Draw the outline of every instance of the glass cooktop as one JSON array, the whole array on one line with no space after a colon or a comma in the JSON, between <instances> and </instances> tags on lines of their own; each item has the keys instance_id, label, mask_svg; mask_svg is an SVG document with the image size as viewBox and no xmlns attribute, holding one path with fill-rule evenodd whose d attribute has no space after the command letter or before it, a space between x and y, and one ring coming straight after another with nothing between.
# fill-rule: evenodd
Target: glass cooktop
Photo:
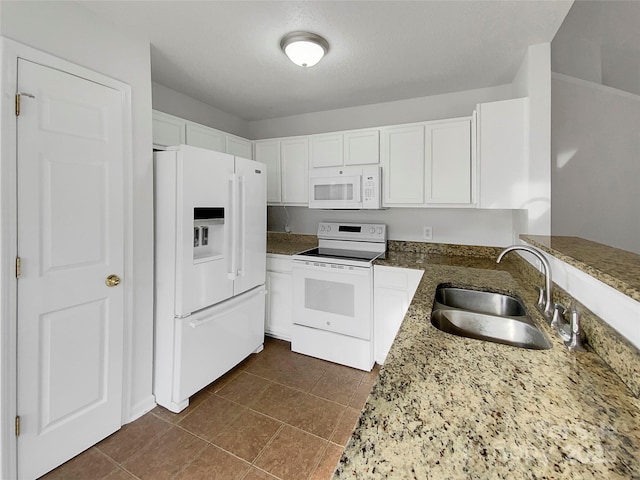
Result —
<instances>
[{"instance_id":1,"label":"glass cooktop","mask_svg":"<svg viewBox=\"0 0 640 480\"><path fill-rule=\"evenodd\" d=\"M384 252L375 252L332 248L318 247L296 254L300 256L319 258L329 258L369 262L379 257L384 258Z\"/></svg>"}]
</instances>

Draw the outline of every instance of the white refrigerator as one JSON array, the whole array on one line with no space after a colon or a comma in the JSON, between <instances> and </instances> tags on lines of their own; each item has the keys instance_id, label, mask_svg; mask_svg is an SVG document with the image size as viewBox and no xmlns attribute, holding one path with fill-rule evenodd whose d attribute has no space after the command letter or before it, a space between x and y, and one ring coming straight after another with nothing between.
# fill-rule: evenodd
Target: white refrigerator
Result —
<instances>
[{"instance_id":1,"label":"white refrigerator","mask_svg":"<svg viewBox=\"0 0 640 480\"><path fill-rule=\"evenodd\" d=\"M157 403L174 412L179 412L188 406L189 397L228 371L252 353L262 351L264 336L266 249L266 166L259 162L205 149L181 145L154 154L155 238L155 308L154 394Z\"/></svg>"}]
</instances>

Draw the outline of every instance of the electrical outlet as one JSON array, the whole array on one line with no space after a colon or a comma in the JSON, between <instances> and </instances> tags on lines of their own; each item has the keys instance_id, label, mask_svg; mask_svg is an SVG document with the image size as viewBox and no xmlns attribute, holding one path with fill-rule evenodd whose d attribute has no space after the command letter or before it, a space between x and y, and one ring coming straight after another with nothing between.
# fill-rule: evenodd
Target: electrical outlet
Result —
<instances>
[{"instance_id":1,"label":"electrical outlet","mask_svg":"<svg viewBox=\"0 0 640 480\"><path fill-rule=\"evenodd\" d=\"M433 238L433 230L431 226L424 226L423 229L423 239L426 240L432 240Z\"/></svg>"}]
</instances>

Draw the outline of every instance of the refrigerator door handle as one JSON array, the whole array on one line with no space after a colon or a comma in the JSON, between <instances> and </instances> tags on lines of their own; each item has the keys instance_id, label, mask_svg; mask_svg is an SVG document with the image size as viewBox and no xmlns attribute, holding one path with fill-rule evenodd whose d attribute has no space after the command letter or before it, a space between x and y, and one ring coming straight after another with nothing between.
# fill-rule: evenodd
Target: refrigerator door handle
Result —
<instances>
[{"instance_id":1,"label":"refrigerator door handle","mask_svg":"<svg viewBox=\"0 0 640 480\"><path fill-rule=\"evenodd\" d=\"M237 271L236 264L237 249L236 222L237 221L235 211L236 213L237 206L236 175L232 175L229 179L230 205L230 209L231 213L230 217L231 221L228 227L230 230L229 234L230 242L229 248L230 262L230 270L227 274L229 280L235 280Z\"/></svg>"},{"instance_id":2,"label":"refrigerator door handle","mask_svg":"<svg viewBox=\"0 0 640 480\"><path fill-rule=\"evenodd\" d=\"M238 222L240 243L241 241L240 259L237 272L237 276L243 277L245 274L246 239L246 180L245 176L240 176L238 179L238 185L240 204L239 212L240 218Z\"/></svg>"}]
</instances>

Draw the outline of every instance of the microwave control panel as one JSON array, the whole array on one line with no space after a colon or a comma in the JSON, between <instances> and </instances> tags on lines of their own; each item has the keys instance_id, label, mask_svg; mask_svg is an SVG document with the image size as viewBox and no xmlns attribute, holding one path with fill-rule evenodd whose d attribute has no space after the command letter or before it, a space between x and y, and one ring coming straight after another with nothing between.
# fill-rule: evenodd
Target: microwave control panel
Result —
<instances>
[{"instance_id":1,"label":"microwave control panel","mask_svg":"<svg viewBox=\"0 0 640 480\"><path fill-rule=\"evenodd\" d=\"M377 183L377 176L371 175L363 175L363 206L365 207L371 203L377 201L377 192L378 188Z\"/></svg>"},{"instance_id":2,"label":"microwave control panel","mask_svg":"<svg viewBox=\"0 0 640 480\"><path fill-rule=\"evenodd\" d=\"M363 166L362 171L361 183L362 193L362 209L377 209L381 208L381 168L378 166Z\"/></svg>"}]
</instances>

